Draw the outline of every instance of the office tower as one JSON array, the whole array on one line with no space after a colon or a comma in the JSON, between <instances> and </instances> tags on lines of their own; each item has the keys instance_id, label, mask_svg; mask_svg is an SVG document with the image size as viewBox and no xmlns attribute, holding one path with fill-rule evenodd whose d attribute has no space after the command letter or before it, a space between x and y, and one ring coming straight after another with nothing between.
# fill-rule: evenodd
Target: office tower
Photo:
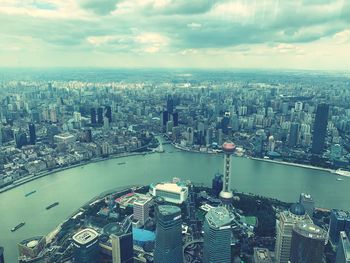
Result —
<instances>
[{"instance_id":1,"label":"office tower","mask_svg":"<svg viewBox=\"0 0 350 263\"><path fill-rule=\"evenodd\" d=\"M312 218L313 216L314 211L315 207L314 201L310 194L302 193L300 195L299 201L304 207L307 214Z\"/></svg>"},{"instance_id":2,"label":"office tower","mask_svg":"<svg viewBox=\"0 0 350 263\"><path fill-rule=\"evenodd\" d=\"M109 130L110 128L110 123L108 118L107 117L103 117L103 126L104 130Z\"/></svg>"},{"instance_id":3,"label":"office tower","mask_svg":"<svg viewBox=\"0 0 350 263\"><path fill-rule=\"evenodd\" d=\"M273 152L275 149L275 141L274 136L270 135L272 136L269 136L268 141L268 150L269 152Z\"/></svg>"},{"instance_id":4,"label":"office tower","mask_svg":"<svg viewBox=\"0 0 350 263\"><path fill-rule=\"evenodd\" d=\"M91 123L92 125L96 124L97 121L96 116L96 110L95 108L91 108L90 113L90 117Z\"/></svg>"},{"instance_id":5,"label":"office tower","mask_svg":"<svg viewBox=\"0 0 350 263\"><path fill-rule=\"evenodd\" d=\"M2 247L0 247L0 263L5 263L4 256L4 248Z\"/></svg>"},{"instance_id":6,"label":"office tower","mask_svg":"<svg viewBox=\"0 0 350 263\"><path fill-rule=\"evenodd\" d=\"M260 248L256 247L254 248L253 263L272 263L272 259L269 250L265 248Z\"/></svg>"},{"instance_id":7,"label":"office tower","mask_svg":"<svg viewBox=\"0 0 350 263\"><path fill-rule=\"evenodd\" d=\"M110 106L106 106L105 108L105 112L104 116L108 118L109 123L113 122L112 121L112 113L111 108Z\"/></svg>"},{"instance_id":8,"label":"office tower","mask_svg":"<svg viewBox=\"0 0 350 263\"><path fill-rule=\"evenodd\" d=\"M29 142L32 146L33 145L36 143L36 134L35 125L33 123L29 123Z\"/></svg>"},{"instance_id":9,"label":"office tower","mask_svg":"<svg viewBox=\"0 0 350 263\"><path fill-rule=\"evenodd\" d=\"M227 208L220 206L221 207L216 207L209 210L205 217L204 226L204 236L203 259L204 263L231 263L231 218Z\"/></svg>"},{"instance_id":10,"label":"office tower","mask_svg":"<svg viewBox=\"0 0 350 263\"><path fill-rule=\"evenodd\" d=\"M277 263L288 263L290 256L291 243L292 235L292 231L295 225L300 222L312 223L312 221L308 215L306 214L305 209L300 203L295 203L290 207L289 211L285 211L280 213L278 222L277 223L276 231L277 237L276 235L275 257Z\"/></svg>"},{"instance_id":11,"label":"office tower","mask_svg":"<svg viewBox=\"0 0 350 263\"><path fill-rule=\"evenodd\" d=\"M154 256L154 263L183 263L182 238L182 226L181 211L179 207L168 205L159 205L156 209L157 213L157 217L156 238Z\"/></svg>"},{"instance_id":12,"label":"office tower","mask_svg":"<svg viewBox=\"0 0 350 263\"><path fill-rule=\"evenodd\" d=\"M98 258L99 249L98 238L98 234L95 230L88 228L82 230L77 233L72 237L73 241L74 249L74 256L75 262L84 263L95 263L97 258Z\"/></svg>"},{"instance_id":13,"label":"office tower","mask_svg":"<svg viewBox=\"0 0 350 263\"><path fill-rule=\"evenodd\" d=\"M350 242L348 238L346 233L343 231L340 232L339 242L336 253L336 258L335 263L350 263Z\"/></svg>"},{"instance_id":14,"label":"office tower","mask_svg":"<svg viewBox=\"0 0 350 263\"><path fill-rule=\"evenodd\" d=\"M97 110L97 123L102 125L103 123L103 108L99 107Z\"/></svg>"},{"instance_id":15,"label":"office tower","mask_svg":"<svg viewBox=\"0 0 350 263\"><path fill-rule=\"evenodd\" d=\"M178 112L174 112L172 116L173 116L173 119L174 127L177 127L178 125Z\"/></svg>"},{"instance_id":16,"label":"office tower","mask_svg":"<svg viewBox=\"0 0 350 263\"><path fill-rule=\"evenodd\" d=\"M291 248L290 263L323 263L323 254L325 245L325 241L327 237L327 232L312 223L306 223L302 222L295 225L292 234Z\"/></svg>"},{"instance_id":17,"label":"office tower","mask_svg":"<svg viewBox=\"0 0 350 263\"><path fill-rule=\"evenodd\" d=\"M215 176L212 181L212 192L213 196L218 197L219 197L219 195L223 188L223 179L222 181L223 175L218 173L216 174L215 175Z\"/></svg>"},{"instance_id":18,"label":"office tower","mask_svg":"<svg viewBox=\"0 0 350 263\"><path fill-rule=\"evenodd\" d=\"M117 233L110 235L112 247L112 257L113 263L129 263L133 262L133 235L131 229L132 229L131 224L130 218L126 218L121 225L119 230Z\"/></svg>"},{"instance_id":19,"label":"office tower","mask_svg":"<svg viewBox=\"0 0 350 263\"><path fill-rule=\"evenodd\" d=\"M167 107L166 107L169 114L172 114L174 109L174 101L172 97L170 96L168 96L167 101Z\"/></svg>"},{"instance_id":20,"label":"office tower","mask_svg":"<svg viewBox=\"0 0 350 263\"><path fill-rule=\"evenodd\" d=\"M134 202L133 209L133 216L134 220L137 220L142 227L149 218L149 213L150 207L152 203L152 198L147 196L148 197L142 198L140 198Z\"/></svg>"},{"instance_id":21,"label":"office tower","mask_svg":"<svg viewBox=\"0 0 350 263\"><path fill-rule=\"evenodd\" d=\"M23 148L21 147L28 144L27 138L27 134L24 132L20 130L19 130L13 135L15 135L14 137L17 149L18 148Z\"/></svg>"},{"instance_id":22,"label":"office tower","mask_svg":"<svg viewBox=\"0 0 350 263\"><path fill-rule=\"evenodd\" d=\"M335 245L337 244L339 239L339 235L340 231L345 231L348 235L350 231L350 218L349 214L344 211L335 209L332 209L330 217L329 236L330 240L334 246Z\"/></svg>"},{"instance_id":23,"label":"office tower","mask_svg":"<svg viewBox=\"0 0 350 263\"><path fill-rule=\"evenodd\" d=\"M222 147L225 155L224 156L224 166L223 189L220 193L220 197L225 205L228 206L232 201L233 195L230 189L231 175L231 154L234 153L236 147L234 143L230 142L225 142Z\"/></svg>"},{"instance_id":24,"label":"office tower","mask_svg":"<svg viewBox=\"0 0 350 263\"><path fill-rule=\"evenodd\" d=\"M188 127L187 130L187 141L188 145L193 145L194 141L194 132L192 127Z\"/></svg>"},{"instance_id":25,"label":"office tower","mask_svg":"<svg viewBox=\"0 0 350 263\"><path fill-rule=\"evenodd\" d=\"M296 146L298 144L299 130L299 124L297 123L292 123L290 127L289 140L289 146L292 147Z\"/></svg>"},{"instance_id":26,"label":"office tower","mask_svg":"<svg viewBox=\"0 0 350 263\"><path fill-rule=\"evenodd\" d=\"M163 111L161 117L161 121L162 127L166 126L166 125L169 120L169 116L168 111Z\"/></svg>"},{"instance_id":27,"label":"office tower","mask_svg":"<svg viewBox=\"0 0 350 263\"><path fill-rule=\"evenodd\" d=\"M329 106L328 104L319 104L317 107L314 125L313 128L313 132L312 147L311 152L314 154L322 154L322 153L324 149L327 130Z\"/></svg>"},{"instance_id":28,"label":"office tower","mask_svg":"<svg viewBox=\"0 0 350 263\"><path fill-rule=\"evenodd\" d=\"M92 142L92 130L90 129L85 129L84 132L84 141L88 143Z\"/></svg>"}]
</instances>

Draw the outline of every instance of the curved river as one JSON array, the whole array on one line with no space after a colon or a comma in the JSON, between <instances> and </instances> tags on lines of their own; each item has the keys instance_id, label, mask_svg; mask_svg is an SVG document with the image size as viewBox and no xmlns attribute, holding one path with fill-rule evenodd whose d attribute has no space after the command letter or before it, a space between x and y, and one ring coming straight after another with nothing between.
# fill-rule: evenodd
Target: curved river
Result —
<instances>
[{"instance_id":1,"label":"curved river","mask_svg":"<svg viewBox=\"0 0 350 263\"><path fill-rule=\"evenodd\" d=\"M169 145L164 147L167 152L112 159L66 170L41 178L0 194L0 246L5 246L5 256L6 262L17 262L17 243L23 239L37 235L46 235L78 208L94 197L107 190L126 185L135 184L148 184L159 181L170 180L174 177L210 185L214 174L223 170L223 156L196 153L180 152ZM317 207L349 209L350 185L350 178L346 178L342 181L337 181L335 175L327 172L241 158L232 158L232 188L242 191L276 198L284 201L293 202L297 200L300 192L306 192L312 194ZM25 226L13 233L9 229L21 222L26 222ZM61 204L50 210L45 210L46 206L57 201ZM35 194L25 197L24 194L37 189ZM117 164L126 161L124 165Z\"/></svg>"}]
</instances>

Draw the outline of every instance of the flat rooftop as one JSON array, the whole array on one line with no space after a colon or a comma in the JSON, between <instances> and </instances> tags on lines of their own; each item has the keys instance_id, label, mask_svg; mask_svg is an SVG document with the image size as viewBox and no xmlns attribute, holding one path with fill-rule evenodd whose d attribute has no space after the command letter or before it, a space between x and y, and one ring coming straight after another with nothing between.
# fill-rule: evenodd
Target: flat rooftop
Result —
<instances>
[{"instance_id":1,"label":"flat rooftop","mask_svg":"<svg viewBox=\"0 0 350 263\"><path fill-rule=\"evenodd\" d=\"M91 242L98 237L98 233L95 230L87 228L80 231L73 236L73 240L77 243L81 245L83 245L87 244Z\"/></svg>"},{"instance_id":2,"label":"flat rooftop","mask_svg":"<svg viewBox=\"0 0 350 263\"><path fill-rule=\"evenodd\" d=\"M308 238L314 239L318 239L323 240L321 239L326 239L327 235L327 232L319 227L315 225L312 223L298 223L294 229L294 231L295 231L301 235Z\"/></svg>"},{"instance_id":3,"label":"flat rooftop","mask_svg":"<svg viewBox=\"0 0 350 263\"><path fill-rule=\"evenodd\" d=\"M188 189L186 186L182 186L177 184L178 183L160 183L155 185L156 190L166 191L167 192L180 193Z\"/></svg>"},{"instance_id":4,"label":"flat rooftop","mask_svg":"<svg viewBox=\"0 0 350 263\"><path fill-rule=\"evenodd\" d=\"M265 248L254 248L254 254L257 259L259 263L265 263L263 262L269 263L271 262L271 258L269 250Z\"/></svg>"},{"instance_id":5,"label":"flat rooftop","mask_svg":"<svg viewBox=\"0 0 350 263\"><path fill-rule=\"evenodd\" d=\"M231 224L231 217L228 211L225 207L216 207L209 210L205 217L209 224L214 227L217 228L223 227Z\"/></svg>"}]
</instances>

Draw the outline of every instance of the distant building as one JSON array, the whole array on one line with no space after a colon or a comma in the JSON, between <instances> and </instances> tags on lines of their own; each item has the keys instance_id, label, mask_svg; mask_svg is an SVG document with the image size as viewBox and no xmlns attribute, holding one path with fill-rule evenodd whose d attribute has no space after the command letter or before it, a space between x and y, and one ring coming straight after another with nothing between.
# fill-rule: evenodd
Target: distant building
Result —
<instances>
[{"instance_id":1,"label":"distant building","mask_svg":"<svg viewBox=\"0 0 350 263\"><path fill-rule=\"evenodd\" d=\"M96 262L96 258L98 257L99 249L98 238L98 234L95 230L88 228L87 228L80 231L73 236L74 252L74 256L75 262L84 263L92 263Z\"/></svg>"},{"instance_id":2,"label":"distant building","mask_svg":"<svg viewBox=\"0 0 350 263\"><path fill-rule=\"evenodd\" d=\"M324 151L325 142L327 131L328 116L329 110L329 105L327 104L319 104L317 107L314 125L313 128L313 132L312 147L311 152L314 154L320 154Z\"/></svg>"},{"instance_id":3,"label":"distant building","mask_svg":"<svg viewBox=\"0 0 350 263\"><path fill-rule=\"evenodd\" d=\"M344 231L341 231L340 234L339 242L336 253L336 259L335 263L350 263L350 242L347 235Z\"/></svg>"},{"instance_id":4,"label":"distant building","mask_svg":"<svg viewBox=\"0 0 350 263\"><path fill-rule=\"evenodd\" d=\"M101 107L100 106L97 110L97 123L101 125L103 124L103 108Z\"/></svg>"},{"instance_id":5,"label":"distant building","mask_svg":"<svg viewBox=\"0 0 350 263\"><path fill-rule=\"evenodd\" d=\"M215 175L215 176L212 181L212 192L213 196L218 197L219 197L219 195L223 188L223 175L218 173L216 174Z\"/></svg>"},{"instance_id":6,"label":"distant building","mask_svg":"<svg viewBox=\"0 0 350 263\"><path fill-rule=\"evenodd\" d=\"M290 263L322 263L325 244L325 241L327 237L327 232L312 223L307 223L302 222L294 226L292 237L291 248Z\"/></svg>"},{"instance_id":7,"label":"distant building","mask_svg":"<svg viewBox=\"0 0 350 263\"><path fill-rule=\"evenodd\" d=\"M14 137L16 145L17 148L21 148L26 145L28 144L27 138L27 134L23 131L22 130L18 130L17 133L16 131Z\"/></svg>"},{"instance_id":8,"label":"distant building","mask_svg":"<svg viewBox=\"0 0 350 263\"><path fill-rule=\"evenodd\" d=\"M97 122L96 114L96 110L95 108L91 108L90 113L90 121L92 125L95 125Z\"/></svg>"},{"instance_id":9,"label":"distant building","mask_svg":"<svg viewBox=\"0 0 350 263\"><path fill-rule=\"evenodd\" d=\"M256 247L254 248L253 263L271 263L273 262L271 257L270 252L269 250L265 248L260 248Z\"/></svg>"},{"instance_id":10,"label":"distant building","mask_svg":"<svg viewBox=\"0 0 350 263\"><path fill-rule=\"evenodd\" d=\"M71 134L67 133L61 133L63 134L54 135L54 142L58 144L62 143L67 144L75 142L76 140L75 136Z\"/></svg>"},{"instance_id":11,"label":"distant building","mask_svg":"<svg viewBox=\"0 0 350 263\"><path fill-rule=\"evenodd\" d=\"M181 210L179 207L166 205L159 205L156 209L157 222L156 233L156 240L154 254L154 263L183 263L182 233L182 227Z\"/></svg>"},{"instance_id":12,"label":"distant building","mask_svg":"<svg viewBox=\"0 0 350 263\"><path fill-rule=\"evenodd\" d=\"M32 146L33 145L36 143L36 131L34 123L29 123L28 127L29 129L29 142Z\"/></svg>"},{"instance_id":13,"label":"distant building","mask_svg":"<svg viewBox=\"0 0 350 263\"><path fill-rule=\"evenodd\" d=\"M5 263L4 256L4 248L2 247L0 247L0 263Z\"/></svg>"},{"instance_id":14,"label":"distant building","mask_svg":"<svg viewBox=\"0 0 350 263\"><path fill-rule=\"evenodd\" d=\"M112 111L110 106L106 106L105 108L105 112L104 117L106 117L108 120L110 124L112 121Z\"/></svg>"},{"instance_id":15,"label":"distant building","mask_svg":"<svg viewBox=\"0 0 350 263\"><path fill-rule=\"evenodd\" d=\"M169 120L169 115L168 111L163 111L161 115L161 123L162 127L165 127L167 123Z\"/></svg>"},{"instance_id":16,"label":"distant building","mask_svg":"<svg viewBox=\"0 0 350 263\"><path fill-rule=\"evenodd\" d=\"M162 197L167 202L178 204L180 204L187 200L188 194L188 187L186 186L180 182L176 183L165 183L151 184L150 187L150 194L155 197Z\"/></svg>"},{"instance_id":17,"label":"distant building","mask_svg":"<svg viewBox=\"0 0 350 263\"><path fill-rule=\"evenodd\" d=\"M231 263L231 219L230 215L228 211L225 207L217 207L209 210L205 217L204 226L204 237L203 260L204 263Z\"/></svg>"},{"instance_id":18,"label":"distant building","mask_svg":"<svg viewBox=\"0 0 350 263\"><path fill-rule=\"evenodd\" d=\"M289 211L282 212L279 217L277 224L276 231L277 237L276 235L275 257L277 263L288 263L290 256L291 242L292 236L292 232L295 225L300 222L305 222L312 223L311 218L306 214L305 209L300 203L296 203L291 206Z\"/></svg>"},{"instance_id":19,"label":"distant building","mask_svg":"<svg viewBox=\"0 0 350 263\"><path fill-rule=\"evenodd\" d=\"M172 114L173 118L174 127L177 127L178 125L178 112L175 112Z\"/></svg>"},{"instance_id":20,"label":"distant building","mask_svg":"<svg viewBox=\"0 0 350 263\"><path fill-rule=\"evenodd\" d=\"M290 127L289 140L289 146L292 147L296 146L298 144L299 132L299 124L297 123L292 123Z\"/></svg>"},{"instance_id":21,"label":"distant building","mask_svg":"<svg viewBox=\"0 0 350 263\"><path fill-rule=\"evenodd\" d=\"M149 212L152 201L152 198L147 196L144 198L140 198L134 202L133 207L133 216L134 220L137 220L142 227L149 218Z\"/></svg>"},{"instance_id":22,"label":"distant building","mask_svg":"<svg viewBox=\"0 0 350 263\"><path fill-rule=\"evenodd\" d=\"M299 201L304 207L307 214L312 218L314 212L315 206L314 200L313 199L310 194L302 193L300 195Z\"/></svg>"},{"instance_id":23,"label":"distant building","mask_svg":"<svg viewBox=\"0 0 350 263\"><path fill-rule=\"evenodd\" d=\"M348 235L350 231L350 218L349 214L344 211L335 209L332 209L330 218L329 235L330 240L335 246L338 242L339 238L339 234L341 231L345 231Z\"/></svg>"}]
</instances>

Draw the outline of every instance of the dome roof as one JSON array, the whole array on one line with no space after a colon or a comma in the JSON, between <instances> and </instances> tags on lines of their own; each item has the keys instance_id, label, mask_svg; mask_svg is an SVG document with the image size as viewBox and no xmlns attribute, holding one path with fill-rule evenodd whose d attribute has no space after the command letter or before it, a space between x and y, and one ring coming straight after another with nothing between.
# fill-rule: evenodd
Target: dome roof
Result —
<instances>
[{"instance_id":1,"label":"dome roof","mask_svg":"<svg viewBox=\"0 0 350 263\"><path fill-rule=\"evenodd\" d=\"M293 214L298 216L302 216L305 215L305 210L304 206L300 203L298 203L300 202L296 203L291 206L289 211Z\"/></svg>"}]
</instances>

